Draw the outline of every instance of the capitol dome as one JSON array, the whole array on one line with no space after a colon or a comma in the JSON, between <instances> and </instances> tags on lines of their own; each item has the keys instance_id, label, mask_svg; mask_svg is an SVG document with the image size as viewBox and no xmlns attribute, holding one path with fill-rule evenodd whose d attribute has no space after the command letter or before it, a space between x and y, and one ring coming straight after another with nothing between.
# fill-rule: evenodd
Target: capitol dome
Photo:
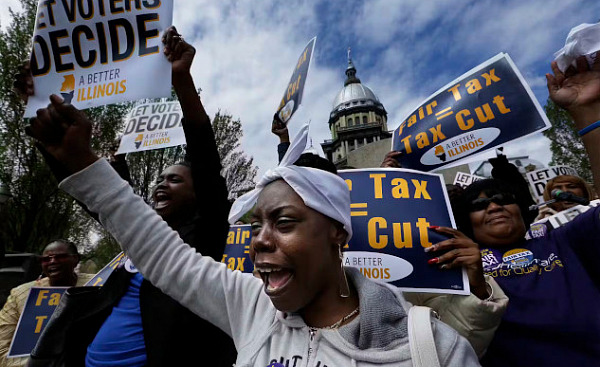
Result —
<instances>
[{"instance_id":1,"label":"capitol dome","mask_svg":"<svg viewBox=\"0 0 600 367\"><path fill-rule=\"evenodd\" d=\"M383 105L371 89L361 83L356 74L356 69L351 59L349 48L348 53L348 65L345 71L346 77L343 88L339 92L334 99L328 123L332 138L324 141L321 146L328 159L335 164L338 169L345 168L363 168L379 166L382 158L389 150L390 142L385 140L391 137L392 133L387 131L387 113Z\"/></svg>"},{"instance_id":2,"label":"capitol dome","mask_svg":"<svg viewBox=\"0 0 600 367\"><path fill-rule=\"evenodd\" d=\"M385 114L387 113L378 98L370 88L363 84L356 76L356 69L351 59L349 59L346 71L347 78L343 87L334 99L330 116L330 122L337 119L342 114L346 115L354 112L358 110L370 110Z\"/></svg>"}]
</instances>

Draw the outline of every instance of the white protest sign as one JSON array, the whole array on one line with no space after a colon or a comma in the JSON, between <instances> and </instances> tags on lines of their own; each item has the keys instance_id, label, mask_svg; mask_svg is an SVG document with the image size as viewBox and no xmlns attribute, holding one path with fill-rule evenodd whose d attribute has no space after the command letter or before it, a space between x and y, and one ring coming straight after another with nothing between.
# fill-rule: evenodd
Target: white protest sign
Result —
<instances>
[{"instance_id":1,"label":"white protest sign","mask_svg":"<svg viewBox=\"0 0 600 367\"><path fill-rule=\"evenodd\" d=\"M171 66L162 52L161 34L172 22L173 2L156 0L119 1L113 0L67 0L55 1L39 0L33 39L31 62L31 70L34 78L35 94L29 98L24 117L35 117L36 110L48 106L50 94L57 94L76 107L82 109L120 102L148 98L169 97L171 88Z\"/></svg>"},{"instance_id":2,"label":"white protest sign","mask_svg":"<svg viewBox=\"0 0 600 367\"><path fill-rule=\"evenodd\" d=\"M169 102L147 103L135 106L126 118L124 134L122 138L118 149L117 154L150 150L163 148L181 145L186 143L184 132L181 124L182 112L178 101Z\"/></svg>"},{"instance_id":3,"label":"white protest sign","mask_svg":"<svg viewBox=\"0 0 600 367\"><path fill-rule=\"evenodd\" d=\"M484 179L484 177L469 174L462 172L457 172L456 177L455 175L454 185L461 186L459 187L465 188L474 182L477 181Z\"/></svg>"},{"instance_id":4,"label":"white protest sign","mask_svg":"<svg viewBox=\"0 0 600 367\"><path fill-rule=\"evenodd\" d=\"M539 203L544 202L543 195L547 182L551 179L557 176L562 175L571 175L578 176L577 172L573 168L563 165L558 166L552 166L547 168L534 171L527 173L527 178L531 187L532 191L538 202Z\"/></svg>"},{"instance_id":5,"label":"white protest sign","mask_svg":"<svg viewBox=\"0 0 600 367\"><path fill-rule=\"evenodd\" d=\"M592 201L587 205L577 205L553 215L542 219L532 224L526 234L526 239L536 238L545 236L549 231L560 227L568 223L581 214L600 205L600 200L597 199Z\"/></svg>"}]
</instances>

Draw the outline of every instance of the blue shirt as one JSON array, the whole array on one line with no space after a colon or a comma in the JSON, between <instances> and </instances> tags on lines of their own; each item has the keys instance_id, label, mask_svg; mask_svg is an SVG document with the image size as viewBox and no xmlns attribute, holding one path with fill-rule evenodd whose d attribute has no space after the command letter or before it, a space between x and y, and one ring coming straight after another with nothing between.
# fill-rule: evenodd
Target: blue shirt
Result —
<instances>
[{"instance_id":1,"label":"blue shirt","mask_svg":"<svg viewBox=\"0 0 600 367\"><path fill-rule=\"evenodd\" d=\"M482 248L482 257L485 273L495 278L509 298L509 304L500 326L482 362L482 366L600 366L600 265L600 206L582 214L564 226L553 230L544 236L503 248Z\"/></svg>"},{"instance_id":2,"label":"blue shirt","mask_svg":"<svg viewBox=\"0 0 600 367\"><path fill-rule=\"evenodd\" d=\"M88 346L85 361L87 367L126 367L145 366L147 358L145 346L139 300L140 288L143 278L140 273L136 273L131 279L128 289L105 321L96 335L92 343Z\"/></svg>"}]
</instances>

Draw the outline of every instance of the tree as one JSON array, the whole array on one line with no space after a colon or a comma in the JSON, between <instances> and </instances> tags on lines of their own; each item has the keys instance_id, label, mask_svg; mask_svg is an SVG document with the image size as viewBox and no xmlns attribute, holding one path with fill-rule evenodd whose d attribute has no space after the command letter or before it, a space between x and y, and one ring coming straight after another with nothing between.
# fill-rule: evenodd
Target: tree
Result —
<instances>
[{"instance_id":1,"label":"tree","mask_svg":"<svg viewBox=\"0 0 600 367\"><path fill-rule=\"evenodd\" d=\"M552 125L551 128L543 132L546 137L552 141L550 147L552 154L552 158L551 165L566 165L575 169L581 178L589 182L592 182L591 168L589 159L573 122L568 113L549 99L544 107L546 114Z\"/></svg>"},{"instance_id":2,"label":"tree","mask_svg":"<svg viewBox=\"0 0 600 367\"><path fill-rule=\"evenodd\" d=\"M240 143L243 133L240 120L234 120L231 115L224 114L219 111L213 119L212 125L219 153L223 167L222 175L225 177L229 193L230 199L234 199L251 190L255 187L255 177L257 173L257 168L253 163L253 158L246 155L240 148Z\"/></svg>"},{"instance_id":3,"label":"tree","mask_svg":"<svg viewBox=\"0 0 600 367\"><path fill-rule=\"evenodd\" d=\"M7 250L19 251L40 252L45 245L57 238L65 238L81 244L89 242L90 229L96 227L95 222L86 215L72 199L58 190L56 181L30 138L26 136L24 129L27 123L22 117L24 112L24 103L12 90L13 79L23 61L29 58L31 42L37 7L37 0L22 0L22 13L10 11L12 21L5 31L0 29L0 104L2 111L0 120L0 181L9 188L13 196L3 211L3 219L0 223L0 246L5 246ZM95 120L93 140L94 148L101 153L107 153L121 128L122 115L129 108L127 104L91 109L86 112Z\"/></svg>"},{"instance_id":4,"label":"tree","mask_svg":"<svg viewBox=\"0 0 600 367\"><path fill-rule=\"evenodd\" d=\"M40 252L45 245L56 238L65 238L80 244L86 249L90 249L91 233L100 233L100 243L108 248L103 258L109 257L115 250L114 244L108 241L96 221L92 219L69 197L57 189L57 183L34 144L24 131L27 121L22 118L25 106L23 102L12 90L13 79L23 61L29 58L38 0L22 0L22 12L9 11L13 20L5 30L0 29L0 109L0 181L11 191L13 198L2 208L0 222L0 246L13 251ZM223 173L234 198L253 187L256 169L252 164L252 159L239 151L239 140L242 136L241 123L219 113L213 122L217 137L224 168ZM127 157L134 189L139 195L148 200L157 175L167 166L183 159L184 152L182 146L160 150L131 154ZM90 109L85 111L94 123L92 141L93 149L105 158L114 152L116 142L123 128L122 119L132 104L124 103Z\"/></svg>"}]
</instances>

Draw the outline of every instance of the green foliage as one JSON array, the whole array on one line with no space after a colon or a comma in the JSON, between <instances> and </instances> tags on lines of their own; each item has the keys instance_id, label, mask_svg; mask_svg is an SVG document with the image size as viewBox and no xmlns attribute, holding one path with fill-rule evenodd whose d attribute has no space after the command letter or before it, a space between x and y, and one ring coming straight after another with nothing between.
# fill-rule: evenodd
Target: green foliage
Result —
<instances>
[{"instance_id":1,"label":"green foliage","mask_svg":"<svg viewBox=\"0 0 600 367\"><path fill-rule=\"evenodd\" d=\"M240 119L234 120L232 116L228 114L224 114L219 111L213 119L212 124L219 153L223 167L222 174L226 180L230 199L234 199L253 189L255 185L255 177L257 173L257 168L253 163L253 158L247 156L244 152L240 150L241 140L243 133Z\"/></svg>"},{"instance_id":2,"label":"green foliage","mask_svg":"<svg viewBox=\"0 0 600 367\"><path fill-rule=\"evenodd\" d=\"M25 104L12 90L14 77L25 60L29 58L37 4L37 0L22 0L22 13L11 12L12 21L4 30L0 30L0 106L2 110L0 117L0 182L9 189L13 196L11 200L0 208L0 246L12 251L40 252L46 244L57 238L65 238L79 244L85 259L92 259L100 268L119 252L117 243L69 197L57 189L57 183L31 139L24 134L27 121L23 119ZM257 169L252 164L252 159L239 150L242 136L241 123L230 116L218 113L212 122L224 168L222 173L226 178L232 197L236 197L253 187ZM166 167L184 158L184 149L182 146L127 155L133 190L148 201L157 175ZM123 127L121 122L133 103L123 103L86 110L93 124L92 147L100 156L109 157L115 152ZM91 242L92 233L100 237L96 247Z\"/></svg>"},{"instance_id":3,"label":"green foliage","mask_svg":"<svg viewBox=\"0 0 600 367\"><path fill-rule=\"evenodd\" d=\"M26 104L12 91L14 77L22 63L29 58L37 4L36 0L22 0L23 11L19 13L11 11L12 21L4 30L0 30L0 104L2 111L0 118L0 180L9 189L14 197L1 209L2 217L0 223L0 244L12 251L40 252L45 245L57 238L66 238L85 247L88 243L90 231L94 225L94 221L69 197L57 189L56 181L30 138L26 136L24 129L28 122L22 118ZM129 105L123 104L91 109L86 111L95 123L92 141L94 147L100 154L105 155L109 152L117 137L122 124L122 117Z\"/></svg>"},{"instance_id":4,"label":"green foliage","mask_svg":"<svg viewBox=\"0 0 600 367\"><path fill-rule=\"evenodd\" d=\"M121 252L121 249L117 241L112 238L106 231L102 230L102 235L96 244L94 249L85 253L82 257L82 261L90 260L94 262L98 271L111 261L115 256Z\"/></svg>"},{"instance_id":5,"label":"green foliage","mask_svg":"<svg viewBox=\"0 0 600 367\"><path fill-rule=\"evenodd\" d=\"M575 169L580 177L589 182L592 182L591 168L589 160L582 142L578 134L574 124L568 113L563 109L554 104L549 98L544 108L546 113L552 125L551 128L543 132L546 137L552 141L550 147L552 154L552 160L549 165L566 165Z\"/></svg>"}]
</instances>

